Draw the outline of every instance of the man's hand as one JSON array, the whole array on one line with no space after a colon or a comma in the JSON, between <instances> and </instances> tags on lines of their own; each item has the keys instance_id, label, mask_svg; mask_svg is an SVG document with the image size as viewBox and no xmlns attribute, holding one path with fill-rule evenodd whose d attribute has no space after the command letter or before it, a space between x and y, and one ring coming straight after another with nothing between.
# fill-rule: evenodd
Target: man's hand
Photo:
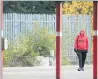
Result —
<instances>
[{"instance_id":1,"label":"man's hand","mask_svg":"<svg viewBox=\"0 0 98 79\"><path fill-rule=\"evenodd\" d=\"M74 48L74 50L77 54L77 49Z\"/></svg>"}]
</instances>

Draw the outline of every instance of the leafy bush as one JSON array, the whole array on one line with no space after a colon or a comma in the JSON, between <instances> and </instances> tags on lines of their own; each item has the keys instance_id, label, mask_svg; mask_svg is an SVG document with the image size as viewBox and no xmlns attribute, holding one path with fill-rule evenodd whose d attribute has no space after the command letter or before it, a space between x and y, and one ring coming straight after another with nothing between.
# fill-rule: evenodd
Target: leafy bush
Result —
<instances>
[{"instance_id":1,"label":"leafy bush","mask_svg":"<svg viewBox=\"0 0 98 79\"><path fill-rule=\"evenodd\" d=\"M5 51L4 60L4 65L7 66L31 66L40 65L40 60L39 62L36 58L36 56L48 56L50 55L50 51L51 49L55 49L55 39L53 39L49 38L48 30L45 28L41 28L36 26L36 27L33 28L33 30L29 30L28 32L24 33L24 36L22 36L22 39L20 35L15 41L14 39L14 43L12 46L12 42L10 45L9 43L9 49Z\"/></svg>"}]
</instances>

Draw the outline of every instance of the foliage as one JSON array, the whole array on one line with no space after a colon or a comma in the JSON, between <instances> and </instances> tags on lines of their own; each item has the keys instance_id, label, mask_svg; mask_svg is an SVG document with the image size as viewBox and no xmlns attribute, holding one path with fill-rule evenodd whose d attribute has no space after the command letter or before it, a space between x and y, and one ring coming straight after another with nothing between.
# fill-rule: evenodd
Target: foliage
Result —
<instances>
[{"instance_id":1,"label":"foliage","mask_svg":"<svg viewBox=\"0 0 98 79\"><path fill-rule=\"evenodd\" d=\"M37 14L40 13L44 14L42 13L46 14L44 13L48 14L55 13L55 2L50 2L52 1L46 2L48 1L44 2L46 1L43 2L43 1L36 2L38 1L33 2L35 1L23 1L25 2L21 1L5 1L4 4L4 13L30 13L35 14L33 13Z\"/></svg>"},{"instance_id":2,"label":"foliage","mask_svg":"<svg viewBox=\"0 0 98 79\"><path fill-rule=\"evenodd\" d=\"M45 28L41 28L36 26L36 27L33 28L33 30L29 31L28 32L24 34L23 38L19 37L18 37L16 41L15 39L15 44L13 45L10 44L10 45L9 49L5 51L4 60L4 65L7 66L33 66L41 64L39 63L41 62L36 59L36 56L49 56L50 54L50 49L55 49L55 39L49 39L48 37L49 33L48 35L48 30Z\"/></svg>"},{"instance_id":3,"label":"foliage","mask_svg":"<svg viewBox=\"0 0 98 79\"><path fill-rule=\"evenodd\" d=\"M31 14L29 13L35 14L39 14L37 13L44 14L51 14L56 13L55 6L56 6L56 2L51 1L47 2L49 1L43 1L45 2L41 1L37 2L38 1L33 2L35 1L23 1L25 2L21 1L23 2L19 1L5 1L4 4L4 13L27 13ZM64 2L63 5L63 14L90 14L90 16L93 12L93 2L91 1L88 2L84 1L66 1L68 2Z\"/></svg>"},{"instance_id":4,"label":"foliage","mask_svg":"<svg viewBox=\"0 0 98 79\"><path fill-rule=\"evenodd\" d=\"M65 2L63 5L63 13L66 14L90 14L90 16L93 12L93 2L92 1L88 2L84 1L74 1L70 2Z\"/></svg>"},{"instance_id":5,"label":"foliage","mask_svg":"<svg viewBox=\"0 0 98 79\"><path fill-rule=\"evenodd\" d=\"M55 50L55 38L50 38L50 35L48 33L48 29L44 27L45 28L41 28L36 26L33 30L33 32L34 36L33 34L34 38L33 40L35 41L33 41L34 47L33 49L35 49L33 50L39 52L40 55L45 56L49 56L50 55L50 51L51 49ZM54 35L54 37L55 37L55 36Z\"/></svg>"},{"instance_id":6,"label":"foliage","mask_svg":"<svg viewBox=\"0 0 98 79\"><path fill-rule=\"evenodd\" d=\"M20 39L15 42L15 46L11 47L9 50L5 51L5 56L4 61L5 59L4 63L5 65L12 66L33 66L37 63L35 63L36 60L36 56L38 55L38 53L33 51L32 47L32 45L33 47L32 42L29 37L25 37L27 38L22 39L24 40Z\"/></svg>"}]
</instances>

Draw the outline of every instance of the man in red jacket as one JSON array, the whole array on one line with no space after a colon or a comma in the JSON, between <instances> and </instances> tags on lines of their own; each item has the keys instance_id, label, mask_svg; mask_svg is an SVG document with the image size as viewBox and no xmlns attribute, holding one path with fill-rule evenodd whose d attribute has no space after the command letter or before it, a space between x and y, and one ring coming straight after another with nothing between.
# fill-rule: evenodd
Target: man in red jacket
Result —
<instances>
[{"instance_id":1,"label":"man in red jacket","mask_svg":"<svg viewBox=\"0 0 98 79\"><path fill-rule=\"evenodd\" d=\"M88 51L88 37L86 35L84 30L81 30L79 35L76 37L75 41L74 50L77 54L79 61L79 67L78 71L84 71L84 66L85 60L87 55L86 55Z\"/></svg>"}]
</instances>

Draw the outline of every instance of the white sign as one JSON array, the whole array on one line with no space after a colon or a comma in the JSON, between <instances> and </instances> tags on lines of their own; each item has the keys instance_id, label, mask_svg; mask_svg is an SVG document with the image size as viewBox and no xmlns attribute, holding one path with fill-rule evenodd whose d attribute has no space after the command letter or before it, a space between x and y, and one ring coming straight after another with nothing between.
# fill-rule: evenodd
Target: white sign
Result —
<instances>
[{"instance_id":1,"label":"white sign","mask_svg":"<svg viewBox=\"0 0 98 79\"><path fill-rule=\"evenodd\" d=\"M5 37L4 42L4 49L7 50L8 46L8 41Z\"/></svg>"},{"instance_id":2,"label":"white sign","mask_svg":"<svg viewBox=\"0 0 98 79\"><path fill-rule=\"evenodd\" d=\"M54 50L50 50L50 56L54 56Z\"/></svg>"}]
</instances>

